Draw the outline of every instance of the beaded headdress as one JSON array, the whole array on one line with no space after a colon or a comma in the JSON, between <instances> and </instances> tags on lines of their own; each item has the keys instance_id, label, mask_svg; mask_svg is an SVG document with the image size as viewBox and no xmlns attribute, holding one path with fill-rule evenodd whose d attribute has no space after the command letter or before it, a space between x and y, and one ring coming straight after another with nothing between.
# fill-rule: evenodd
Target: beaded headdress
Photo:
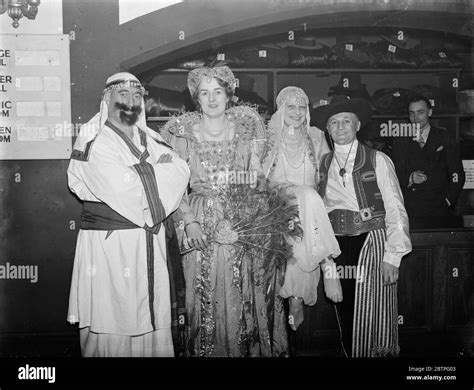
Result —
<instances>
[{"instance_id":1,"label":"beaded headdress","mask_svg":"<svg viewBox=\"0 0 474 390\"><path fill-rule=\"evenodd\" d=\"M300 88L292 86L290 86L281 90L278 95L276 99L277 109L281 108L289 99L295 98L297 102L305 105L309 105L309 99L304 91Z\"/></svg>"},{"instance_id":2,"label":"beaded headdress","mask_svg":"<svg viewBox=\"0 0 474 390\"><path fill-rule=\"evenodd\" d=\"M188 87L190 91L191 95L194 95L199 85L204 78L212 79L213 78L217 78L225 82L229 85L233 92L235 92L237 81L233 73L228 66L219 66L210 68L208 67L197 68L189 72L187 82Z\"/></svg>"},{"instance_id":3,"label":"beaded headdress","mask_svg":"<svg viewBox=\"0 0 474 390\"><path fill-rule=\"evenodd\" d=\"M300 88L293 86L289 86L282 89L279 93L276 99L277 111L273 115L269 123L269 127L272 127L274 131L280 132L283 128L284 124L285 106L286 102L291 99L295 99L297 104L308 106L309 104L309 99L305 92ZM308 127L310 122L309 110L307 107L306 112L306 127Z\"/></svg>"},{"instance_id":4,"label":"beaded headdress","mask_svg":"<svg viewBox=\"0 0 474 390\"><path fill-rule=\"evenodd\" d=\"M282 134L285 124L285 116L286 104L289 100L294 99L296 100L296 104L306 106L305 122L303 124L307 137L309 133L310 114L309 113L309 99L305 92L300 88L293 86L288 86L280 91L276 99L277 111L272 116L268 124L270 135L269 150L267 155L262 162L262 166L266 177L268 177L271 173L274 162L278 155L278 151L282 143ZM290 127L290 132L292 131Z\"/></svg>"},{"instance_id":5,"label":"beaded headdress","mask_svg":"<svg viewBox=\"0 0 474 390\"><path fill-rule=\"evenodd\" d=\"M143 95L147 95L147 92L138 79L133 75L129 73L125 72L121 72L113 75L107 79L106 85L104 90L102 96L114 89L122 88L127 87L135 87L139 89L143 94Z\"/></svg>"}]
</instances>

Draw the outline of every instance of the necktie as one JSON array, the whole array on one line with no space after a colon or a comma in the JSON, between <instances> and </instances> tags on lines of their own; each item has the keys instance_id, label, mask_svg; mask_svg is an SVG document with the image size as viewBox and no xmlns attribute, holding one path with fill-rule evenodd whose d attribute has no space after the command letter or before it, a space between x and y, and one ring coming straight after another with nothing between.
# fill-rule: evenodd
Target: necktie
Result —
<instances>
[{"instance_id":1,"label":"necktie","mask_svg":"<svg viewBox=\"0 0 474 390\"><path fill-rule=\"evenodd\" d=\"M424 138L422 134L418 134L416 138L416 142L417 142L421 150L425 146L425 142Z\"/></svg>"}]
</instances>

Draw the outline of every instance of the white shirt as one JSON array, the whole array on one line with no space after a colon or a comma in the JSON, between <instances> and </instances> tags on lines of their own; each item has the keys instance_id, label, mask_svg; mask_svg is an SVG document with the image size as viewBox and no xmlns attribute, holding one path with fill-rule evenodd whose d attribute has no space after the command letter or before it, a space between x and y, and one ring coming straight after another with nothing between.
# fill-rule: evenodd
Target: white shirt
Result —
<instances>
[{"instance_id":1,"label":"white shirt","mask_svg":"<svg viewBox=\"0 0 474 390\"><path fill-rule=\"evenodd\" d=\"M419 132L416 133L416 142L420 143L421 141L425 145L427 141L430 131L431 128L429 124L428 123L427 127Z\"/></svg>"}]
</instances>

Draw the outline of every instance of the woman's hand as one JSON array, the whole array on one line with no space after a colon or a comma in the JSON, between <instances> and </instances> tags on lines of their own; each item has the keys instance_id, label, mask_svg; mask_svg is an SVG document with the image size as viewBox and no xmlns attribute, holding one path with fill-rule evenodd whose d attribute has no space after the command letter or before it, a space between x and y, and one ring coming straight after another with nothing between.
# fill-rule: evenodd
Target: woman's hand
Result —
<instances>
[{"instance_id":1,"label":"woman's hand","mask_svg":"<svg viewBox=\"0 0 474 390\"><path fill-rule=\"evenodd\" d=\"M257 177L257 183L256 187L257 191L262 192L266 190L267 188L271 187L269 183L263 175L264 174L258 174Z\"/></svg>"},{"instance_id":2,"label":"woman's hand","mask_svg":"<svg viewBox=\"0 0 474 390\"><path fill-rule=\"evenodd\" d=\"M188 224L185 228L186 233L187 237L188 245L197 249L201 251L207 249L207 238L205 234L203 234L200 224L196 221Z\"/></svg>"}]
</instances>

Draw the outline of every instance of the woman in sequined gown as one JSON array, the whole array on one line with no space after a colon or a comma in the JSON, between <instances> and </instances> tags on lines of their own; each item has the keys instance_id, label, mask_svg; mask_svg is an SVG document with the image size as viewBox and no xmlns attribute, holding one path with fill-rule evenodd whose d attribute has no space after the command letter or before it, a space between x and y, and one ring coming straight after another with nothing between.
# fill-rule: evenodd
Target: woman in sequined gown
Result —
<instances>
[{"instance_id":1,"label":"woman in sequined gown","mask_svg":"<svg viewBox=\"0 0 474 390\"><path fill-rule=\"evenodd\" d=\"M241 251L236 246L222 244L208 239L219 224L223 224L223 212L230 207L225 190L232 173L240 172L239 181L255 189L258 177L263 176L257 153L256 139L264 133L264 126L261 119L255 111L247 107L227 108L235 90L235 77L228 67L200 68L189 72L188 86L200 112L187 113L168 122L163 129L163 134L182 158L188 162L191 173L189 194L184 197L180 207L174 218L178 227L177 231L187 242L190 250L182 256L186 283L186 301L189 329L188 351L190 356L239 357L266 356L285 356L287 352L287 338L283 300L278 296L279 286L278 281L283 281L283 271L270 279L261 265L261 258L257 252ZM248 212L254 203L249 200L238 209Z\"/></svg>"},{"instance_id":2,"label":"woman in sequined gown","mask_svg":"<svg viewBox=\"0 0 474 390\"><path fill-rule=\"evenodd\" d=\"M291 86L281 90L276 99L278 109L273 115L268 126L268 138L262 157L265 176L270 183L285 183L290 185L289 191L296 196L303 233L303 239L292 239L293 257L287 264L284 283L280 291L281 296L289 299L289 322L291 329L296 330L303 320L303 305L315 305L317 298L317 289L322 272L325 293L330 300L337 302L342 301L342 292L333 259L341 253L323 202L316 189L319 178L318 168L321 157L329 151L323 132L317 128L309 126L310 121L308 105L310 100L302 89Z\"/></svg>"}]
</instances>

